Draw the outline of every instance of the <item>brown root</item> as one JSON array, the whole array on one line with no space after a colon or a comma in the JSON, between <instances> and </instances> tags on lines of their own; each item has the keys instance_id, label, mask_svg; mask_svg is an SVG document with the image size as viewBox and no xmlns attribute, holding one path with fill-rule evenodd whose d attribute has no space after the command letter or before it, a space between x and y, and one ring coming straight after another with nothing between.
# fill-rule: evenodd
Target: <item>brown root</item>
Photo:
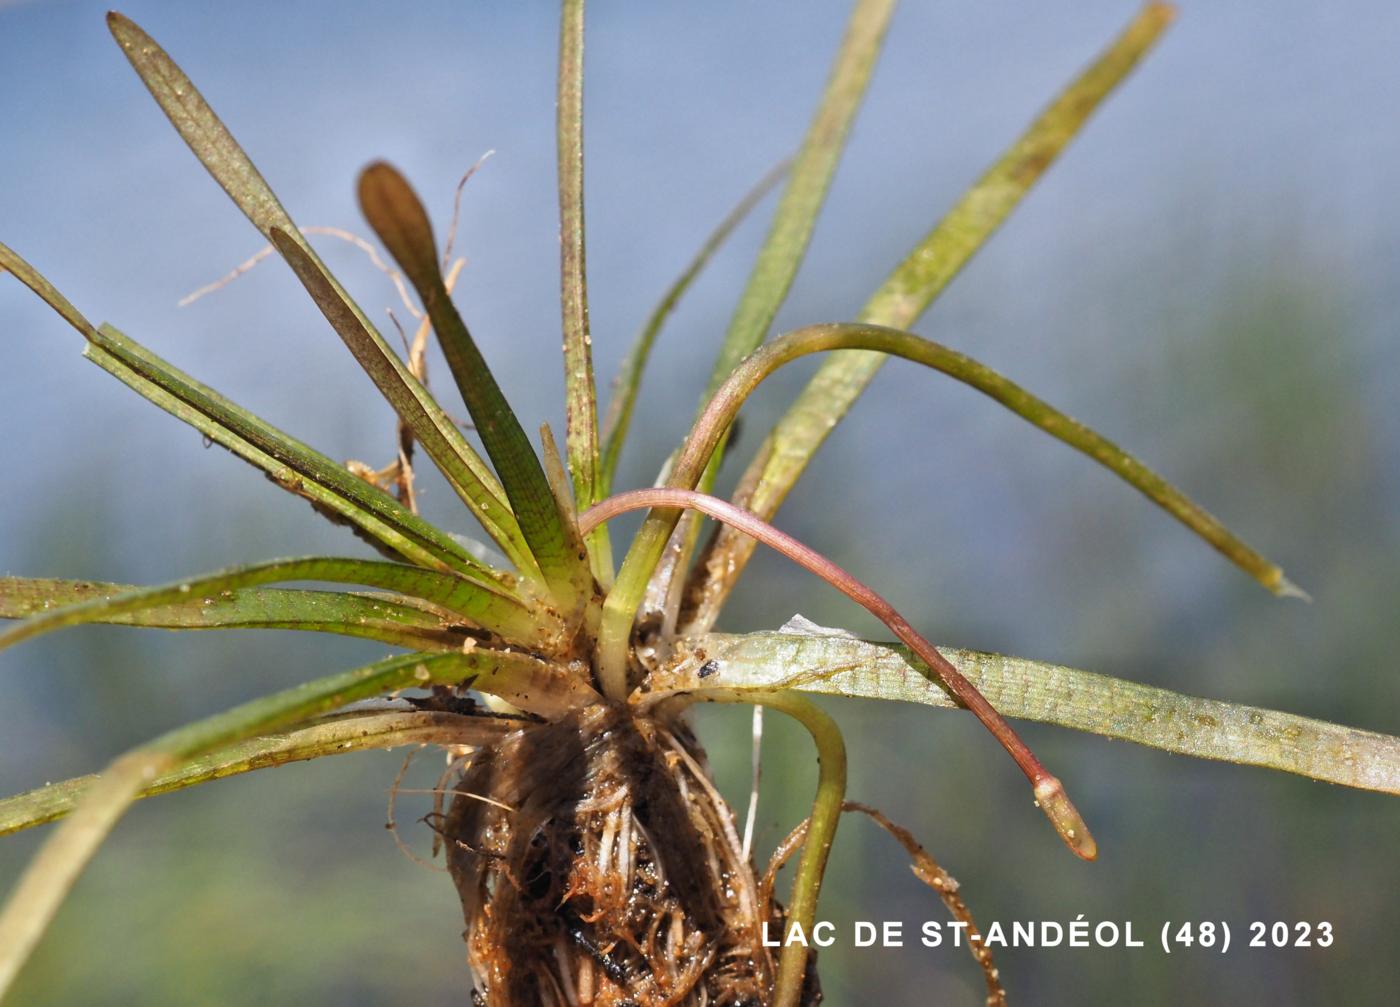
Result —
<instances>
[{"instance_id":1,"label":"brown root","mask_svg":"<svg viewBox=\"0 0 1400 1007\"><path fill-rule=\"evenodd\" d=\"M705 775L698 746L683 725L638 715L624 706L594 705L554 723L528 725L472 755L442 826L448 864L463 902L469 962L477 982L476 1001L494 1007L663 1007L761 1007L769 1002L776 966L761 938L761 921L781 924L781 909L760 894L751 863L743 855L730 810ZM804 1003L815 1004L821 999L812 973Z\"/></svg>"},{"instance_id":2,"label":"brown root","mask_svg":"<svg viewBox=\"0 0 1400 1007\"><path fill-rule=\"evenodd\" d=\"M409 847L400 834L396 817L397 798L402 791L402 784L417 751L411 749L404 759L390 789L387 805L385 826L400 853L412 863L429 870L440 871L446 869L421 857Z\"/></svg>"},{"instance_id":3,"label":"brown root","mask_svg":"<svg viewBox=\"0 0 1400 1007\"><path fill-rule=\"evenodd\" d=\"M911 870L917 878L936 892L954 918L966 925L965 938L970 952L982 970L987 989L986 1007L1007 1007L1006 993L1000 982L1000 974L967 905L960 894L958 882L941 867L908 830L895 824L876 808L856 802L846 801L842 803L842 812L857 812L867 815L904 847L911 859ZM804 844L809 822L805 820L788 834L775 850L759 884L760 898L768 898L772 892L779 870Z\"/></svg>"}]
</instances>

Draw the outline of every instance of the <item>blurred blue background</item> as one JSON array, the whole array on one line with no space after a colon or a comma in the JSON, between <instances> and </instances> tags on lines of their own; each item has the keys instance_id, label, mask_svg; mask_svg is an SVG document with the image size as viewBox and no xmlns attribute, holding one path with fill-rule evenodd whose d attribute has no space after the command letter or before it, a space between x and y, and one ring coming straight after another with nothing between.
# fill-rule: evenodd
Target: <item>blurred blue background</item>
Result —
<instances>
[{"instance_id":1,"label":"blurred blue background","mask_svg":"<svg viewBox=\"0 0 1400 1007\"><path fill-rule=\"evenodd\" d=\"M935 640L1050 660L1186 691L1399 733L1400 343L1395 339L1400 133L1394 121L1400 7L1376 4L1188 4L1176 26L918 328L979 357L1140 454L1279 562L1317 598L1312 606L1274 600L1127 488L969 391L913 367L889 366L801 483L778 522L876 584ZM1258 770L1193 761L1035 725L1026 735L1069 786L1100 839L1099 864L1073 863L1030 807L1022 779L967 717L867 703L831 705L851 739L853 793L911 828L956 876L980 920L1133 920L1141 933L1170 920L1227 920L1238 929L1233 952L1003 951L1000 964L1015 1003L1378 1003L1394 997L1400 802ZM124 7L174 54L225 118L299 222L363 229L351 193L355 171L378 156L402 166L445 226L456 178L488 148L497 152L466 188L459 248L470 259L457 299L526 425L546 419L562 431L553 145L555 12L549 3L132 3ZM398 754L333 759L222 783L138 806L77 888L15 994L17 1004L462 1003L466 986L460 912L451 883L401 858L381 826ZM393 418L283 267L273 262L184 310L175 301L254 253L259 238L183 148L111 41L96 2L0 3L0 233L77 303L331 456L388 461ZM590 296L599 375L606 382L642 317L728 206L801 138L846 16L841 2L598 5L589 20L587 127ZM257 557L360 550L359 544L78 357L81 340L14 282L1 290L0 572L148 582ZM1037 111L1133 14L1132 4L909 4L900 12L780 328L850 317L882 277ZM84 628L0 658L0 792L94 770L114 753L190 717L376 656L374 647L322 637L186 635ZM682 305L653 363L619 485L645 484L684 430L764 227L766 210L740 232ZM820 956L830 1003L978 1003L977 972L961 951L836 949ZM943 918L888 839L855 820L843 824L821 913L832 920ZM874 634L863 613L761 554L726 625L771 629L795 612ZM814 776L806 740L771 717L759 849L766 849L802 815ZM748 718L732 709L701 718L722 785L737 803L746 795ZM1251 919L1332 921L1338 940L1328 950L1260 951L1238 946ZM375 312L396 303L392 288L352 248L322 241L328 261ZM796 365L755 398L742 457L812 370ZM0 841L0 878L7 886L43 834ZM427 482L426 514L471 533L446 488ZM431 783L438 759L424 755L414 776ZM405 838L422 850L428 830L406 824ZM401 822L427 810L406 797Z\"/></svg>"}]
</instances>

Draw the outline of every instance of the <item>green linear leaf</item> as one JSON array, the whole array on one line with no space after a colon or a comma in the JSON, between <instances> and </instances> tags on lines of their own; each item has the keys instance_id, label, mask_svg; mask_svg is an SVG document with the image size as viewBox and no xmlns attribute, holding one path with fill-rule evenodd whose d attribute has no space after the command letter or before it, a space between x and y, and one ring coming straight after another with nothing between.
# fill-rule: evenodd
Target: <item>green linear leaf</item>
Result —
<instances>
[{"instance_id":1,"label":"green linear leaf","mask_svg":"<svg viewBox=\"0 0 1400 1007\"><path fill-rule=\"evenodd\" d=\"M791 161L785 160L768 172L729 212L705 241L695 256L668 289L647 318L622 364L612 386L612 396L603 423L603 445L598 498L603 498L611 492L619 457L628 432L643 373L657 337L682 297L721 246L762 200L787 175Z\"/></svg>"},{"instance_id":2,"label":"green linear leaf","mask_svg":"<svg viewBox=\"0 0 1400 1007\"><path fill-rule=\"evenodd\" d=\"M1400 738L1265 709L1178 694L1168 690L1042 662L941 646L940 650L1003 715L1053 724L1183 755L1275 769L1331 783L1400 795ZM743 635L709 634L688 638L678 649L672 672L661 672L654 684L659 689L687 689L711 685L747 689L791 688L830 695L903 701L953 709L951 697L927 679L921 665L905 647L859 640L839 630L828 630L803 620L778 632ZM719 671L700 681L695 672L708 660L716 663Z\"/></svg>"},{"instance_id":3,"label":"green linear leaf","mask_svg":"<svg viewBox=\"0 0 1400 1007\"><path fill-rule=\"evenodd\" d=\"M584 0L563 0L561 7L556 116L557 158L561 248L561 295L566 415L566 448L577 508L582 511L602 497L598 487L599 454L595 379L591 351L586 276L583 125ZM594 538L606 546L607 534L604 529Z\"/></svg>"},{"instance_id":4,"label":"green linear leaf","mask_svg":"<svg viewBox=\"0 0 1400 1007\"><path fill-rule=\"evenodd\" d=\"M504 576L481 563L457 542L403 507L398 501L348 472L343 466L289 436L189 377L111 327L96 328L41 274L13 250L0 243L0 266L11 272L87 339L85 355L148 399L264 471L282 487L304 497L325 516L350 523L376 547L424 566L450 568L504 582Z\"/></svg>"},{"instance_id":5,"label":"green linear leaf","mask_svg":"<svg viewBox=\"0 0 1400 1007\"><path fill-rule=\"evenodd\" d=\"M541 461L554 497L566 538L566 547L576 555L587 556L586 538L580 533L574 501L570 494L569 479L551 429L546 422L540 426L541 452ZM590 605L596 606L599 600L597 593L589 592L585 595L585 606ZM605 576L610 583L612 574L611 569L606 569ZM585 591L587 587L586 581L580 585Z\"/></svg>"},{"instance_id":6,"label":"green linear leaf","mask_svg":"<svg viewBox=\"0 0 1400 1007\"><path fill-rule=\"evenodd\" d=\"M438 611L426 609L405 597L296 589L246 588L211 597L111 616L97 621L112 624L177 630L212 629L279 629L324 632L364 638L416 650L459 650L467 637ZM108 600L140 590L136 585L41 578L0 577L0 619L23 619L65 606L98 600Z\"/></svg>"},{"instance_id":7,"label":"green linear leaf","mask_svg":"<svg viewBox=\"0 0 1400 1007\"><path fill-rule=\"evenodd\" d=\"M741 359L763 342L798 270L857 110L877 60L894 6L894 0L856 0L819 106L796 157L767 236L732 319L705 392L706 401Z\"/></svg>"},{"instance_id":8,"label":"green linear leaf","mask_svg":"<svg viewBox=\"0 0 1400 1007\"><path fill-rule=\"evenodd\" d=\"M668 485L684 489L695 486L714 447L751 393L773 372L802 356L822 352L842 353L855 349L903 358L947 375L985 395L1038 428L1095 461L1138 490L1264 586L1280 594L1298 593L1281 569L1237 537L1217 519L1152 469L1089 427L1064 414L1005 377L968 356L914 334L880 326L853 323L809 326L772 340L742 362L708 404L676 457ZM662 531L669 535L673 520L664 529L651 519L647 525L657 524L655 531L645 525L636 542L649 542L650 555L659 557ZM627 563L619 580L629 572Z\"/></svg>"},{"instance_id":9,"label":"green linear leaf","mask_svg":"<svg viewBox=\"0 0 1400 1007\"><path fill-rule=\"evenodd\" d=\"M856 113L876 63L895 4L893 0L856 0L819 106L794 161L768 233L732 319L703 396L707 400L742 358L762 343L798 271ZM673 579L687 571L702 526L698 515L685 515L655 580L639 589L629 584L629 597L613 599L612 610L618 614L627 606L637 613L665 616L666 599L673 597ZM728 440L727 435L720 440L699 487L708 492L713 487ZM617 631L617 619L604 621L604 634L609 635Z\"/></svg>"},{"instance_id":10,"label":"green linear leaf","mask_svg":"<svg viewBox=\"0 0 1400 1007\"><path fill-rule=\"evenodd\" d=\"M1077 135L1106 98L1113 93L1159 39L1175 17L1175 9L1167 3L1148 3L1106 50L1054 99L1006 152L982 176L895 269L866 303L860 320L902 329L911 325L1000 226Z\"/></svg>"},{"instance_id":11,"label":"green linear leaf","mask_svg":"<svg viewBox=\"0 0 1400 1007\"><path fill-rule=\"evenodd\" d=\"M265 734L223 746L154 778L135 797L153 797L262 769L334 755L407 745L484 745L526 722L503 716L476 717L427 710L369 709L330 714L305 727L282 734ZM540 716L555 716L567 709L600 700L587 684L560 668L522 654L482 650L470 676L470 689L496 696ZM0 800L0 836L52 822L70 813L98 775L87 775L41 787ZM410 685L423 683L416 675Z\"/></svg>"},{"instance_id":12,"label":"green linear leaf","mask_svg":"<svg viewBox=\"0 0 1400 1007\"><path fill-rule=\"evenodd\" d=\"M276 582L309 581L356 584L390 590L422 600L464 617L472 623L517 642L537 644L543 631L534 612L513 597L467 581L454 575L391 562L325 557L310 557L276 560L231 568L154 587L143 588L111 598L100 598L33 616L0 634L0 650L44 633L69 626L108 621L113 617L165 606L219 597L222 593Z\"/></svg>"},{"instance_id":13,"label":"green linear leaf","mask_svg":"<svg viewBox=\"0 0 1400 1007\"><path fill-rule=\"evenodd\" d=\"M557 603L567 612L577 609L592 587L587 558L570 552L560 512L538 457L446 290L430 221L418 197L396 169L384 162L375 162L361 173L358 187L359 203L368 222L415 288L427 312L482 443L498 473L519 525Z\"/></svg>"},{"instance_id":14,"label":"green linear leaf","mask_svg":"<svg viewBox=\"0 0 1400 1007\"><path fill-rule=\"evenodd\" d=\"M10 272L73 327L85 336L94 331L93 326L51 282L9 246L0 242L0 271Z\"/></svg>"},{"instance_id":15,"label":"green linear leaf","mask_svg":"<svg viewBox=\"0 0 1400 1007\"><path fill-rule=\"evenodd\" d=\"M378 353L383 339L365 322L357 307L343 295L334 281L288 233L274 228L269 238L300 279L328 321L406 423L461 498L514 565L527 577L540 580L540 573L511 508L497 492L498 484L440 408L392 352ZM458 450L458 442L471 454Z\"/></svg>"},{"instance_id":16,"label":"green linear leaf","mask_svg":"<svg viewBox=\"0 0 1400 1007\"><path fill-rule=\"evenodd\" d=\"M1102 101L1122 82L1171 22L1175 9L1164 3L1148 3L1117 39L1051 103L1002 157L972 187L890 275L865 306L858 320L898 328L909 328L978 249L982 247L1083 126ZM741 503L761 516L771 518L832 429L848 411L887 358L876 352L852 351L837 354L825 362L777 424L755 464L759 471L748 473L743 480L755 486L752 497ZM709 551L717 569L730 570L720 591L713 592L700 624L708 626L753 550L753 543L722 529L717 545Z\"/></svg>"},{"instance_id":17,"label":"green linear leaf","mask_svg":"<svg viewBox=\"0 0 1400 1007\"><path fill-rule=\"evenodd\" d=\"M485 653L429 655L414 654L392 658L350 671L316 680L248 702L226 712L176 729L118 758L85 793L71 817L52 834L26 868L0 915L0 999L4 996L84 867L129 805L151 780L210 750L299 723L359 699L369 698L397 688L457 683L476 670L491 667Z\"/></svg>"},{"instance_id":18,"label":"green linear leaf","mask_svg":"<svg viewBox=\"0 0 1400 1007\"><path fill-rule=\"evenodd\" d=\"M372 710L330 715L307 727L281 733L263 735L214 750L158 776L135 795L144 799L256 770L329 756L410 745L439 744L486 744L520 725L520 721L502 718L478 718L439 712L396 710L388 711ZM85 791L100 778L94 773L0 799L0 836L52 822L72 812Z\"/></svg>"},{"instance_id":19,"label":"green linear leaf","mask_svg":"<svg viewBox=\"0 0 1400 1007\"><path fill-rule=\"evenodd\" d=\"M517 526L500 496L500 485L426 389L417 381L312 249L249 158L186 75L151 37L121 13L108 13L109 28L139 76L187 145L244 214L272 242L274 229L280 230L302 254L292 267L364 369L488 533L524 574L534 575ZM286 258L286 245L277 246Z\"/></svg>"},{"instance_id":20,"label":"green linear leaf","mask_svg":"<svg viewBox=\"0 0 1400 1007\"><path fill-rule=\"evenodd\" d=\"M90 339L84 355L144 397L263 471L282 488L308 499L321 512L335 515L361 530L375 542L419 565L452 569L477 582L509 589L513 578L476 559L467 549L430 523L414 514L390 495L351 473L347 468L268 423L185 374L109 325L104 325Z\"/></svg>"}]
</instances>

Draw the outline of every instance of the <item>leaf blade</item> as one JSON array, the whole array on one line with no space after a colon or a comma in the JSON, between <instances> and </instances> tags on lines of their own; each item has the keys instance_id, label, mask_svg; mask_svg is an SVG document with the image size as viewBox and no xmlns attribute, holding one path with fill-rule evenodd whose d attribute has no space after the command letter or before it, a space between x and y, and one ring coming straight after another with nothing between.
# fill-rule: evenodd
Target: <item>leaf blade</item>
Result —
<instances>
[{"instance_id":1,"label":"leaf blade","mask_svg":"<svg viewBox=\"0 0 1400 1007\"><path fill-rule=\"evenodd\" d=\"M1400 738L1260 708L1183 695L1161 688L1038 661L941 646L940 650L1005 716L1053 724L1183 755L1272 769L1354 788L1400 795ZM912 702L942 708L957 708L947 694L928 681L916 659L902 646L864 641L843 632L807 624L777 632L742 635L710 633L687 638L678 649L672 677L657 684L664 689L693 687L701 651L721 669L702 683L744 688L792 688L821 694Z\"/></svg>"},{"instance_id":2,"label":"leaf blade","mask_svg":"<svg viewBox=\"0 0 1400 1007\"><path fill-rule=\"evenodd\" d=\"M1015 208L1107 96L1124 80L1170 24L1175 10L1167 3L1149 3L1085 71L1080 73L902 261L867 302L858 320L897 328L908 329ZM849 351L826 361L778 422L742 482L753 487L752 496L737 502L768 520L776 512L828 435L865 389L887 357L871 351ZM713 569L731 573L709 590L706 606L689 628L693 631L711 627L734 582L754 552L752 542L721 528L709 553Z\"/></svg>"},{"instance_id":3,"label":"leaf blade","mask_svg":"<svg viewBox=\"0 0 1400 1007\"><path fill-rule=\"evenodd\" d=\"M446 713L395 710L359 712L330 716L310 726L280 734L263 735L219 749L156 777L136 794L141 800L249 772L327 756L413 744L484 743L513 728L511 720L482 720ZM92 773L0 799L0 836L56 821L71 812L85 790L100 778Z\"/></svg>"},{"instance_id":4,"label":"leaf blade","mask_svg":"<svg viewBox=\"0 0 1400 1007\"><path fill-rule=\"evenodd\" d=\"M785 365L810 354L860 351L901 358L941 373L985 395L1019 417L1102 466L1152 501L1266 588L1282 594L1290 583L1281 568L1256 551L1205 509L1148 466L1093 429L1058 410L993 369L971 357L912 333L880 326L852 323L815 325L791 332L771 341L744 360L706 406L674 460L669 486L686 489L698 484L714 446L736 418L744 402L764 380ZM675 523L657 518L637 536L638 543L647 542L653 559Z\"/></svg>"},{"instance_id":5,"label":"leaf blade","mask_svg":"<svg viewBox=\"0 0 1400 1007\"><path fill-rule=\"evenodd\" d=\"M763 342L799 268L852 123L877 60L894 6L893 0L856 0L818 107L795 158L768 233L733 316L704 394L706 401L741 359Z\"/></svg>"},{"instance_id":6,"label":"leaf blade","mask_svg":"<svg viewBox=\"0 0 1400 1007\"><path fill-rule=\"evenodd\" d=\"M109 621L112 617L217 597L223 592L278 582L307 581L356 584L390 590L422 600L469 620L472 624L518 641L536 643L545 631L535 613L506 592L493 594L488 588L447 573L382 561L327 557L306 557L276 560L230 568L153 587L142 588L111 598L97 598L61 609L42 612L0 633L0 650L45 633L87 623Z\"/></svg>"},{"instance_id":7,"label":"leaf blade","mask_svg":"<svg viewBox=\"0 0 1400 1007\"><path fill-rule=\"evenodd\" d=\"M500 485L435 402L389 349L355 306L290 233L274 227L269 237L335 330L482 525L525 577L541 577L536 562L510 505L497 491Z\"/></svg>"},{"instance_id":8,"label":"leaf blade","mask_svg":"<svg viewBox=\"0 0 1400 1007\"><path fill-rule=\"evenodd\" d=\"M0 999L4 996L79 875L129 805L150 780L211 749L295 724L355 700L409 685L453 684L480 662L478 655L451 654L427 656L410 654L319 679L241 705L229 711L174 730L116 759L86 793L73 814L42 846L21 876L0 914Z\"/></svg>"},{"instance_id":9,"label":"leaf blade","mask_svg":"<svg viewBox=\"0 0 1400 1007\"><path fill-rule=\"evenodd\" d=\"M14 275L86 339L85 356L152 402L260 469L283 488L304 497L326 516L349 523L379 548L426 567L449 568L501 580L501 575L474 558L467 550L383 492L348 473L344 467L204 386L110 326L94 327L49 280L11 248L0 243L0 266Z\"/></svg>"},{"instance_id":10,"label":"leaf blade","mask_svg":"<svg viewBox=\"0 0 1400 1007\"><path fill-rule=\"evenodd\" d=\"M587 295L584 196L583 105L584 24L584 0L563 0L561 7L556 113L557 164L561 246L560 282L566 407L566 451L577 508L582 511L597 501L599 455L595 376L592 359Z\"/></svg>"},{"instance_id":11,"label":"leaf blade","mask_svg":"<svg viewBox=\"0 0 1400 1007\"><path fill-rule=\"evenodd\" d=\"M432 227L422 203L402 175L387 162L376 162L362 171L357 188L361 208L370 225L418 292L482 443L495 468L525 540L556 601L569 613L579 608L590 589L587 559L570 552L564 521L538 456L457 310L444 283Z\"/></svg>"},{"instance_id":12,"label":"leaf blade","mask_svg":"<svg viewBox=\"0 0 1400 1007\"><path fill-rule=\"evenodd\" d=\"M528 576L532 573L517 526L500 497L500 486L466 441L318 257L249 157L177 63L141 28L120 13L109 12L108 27L134 69L186 144L238 207L270 242L276 230L300 251L300 268L293 262L295 272L387 400L413 432L453 488L509 558ZM327 310L327 303L335 306L340 325ZM277 246L286 258L286 247Z\"/></svg>"},{"instance_id":13,"label":"leaf blade","mask_svg":"<svg viewBox=\"0 0 1400 1007\"><path fill-rule=\"evenodd\" d=\"M701 401L706 402L739 362L764 341L799 269L852 124L879 55L895 0L855 0L821 99L796 156L768 232L733 315ZM668 549L666 559L655 580L641 587L619 570L614 593L620 586L626 595L611 599L610 619L606 614L601 630L608 651L617 653L619 636L630 629L630 620L643 613L670 622L665 599L673 597L674 579L687 569L700 531L699 519L688 514ZM699 487L708 492L713 486L727 443L727 437L721 439ZM622 612L631 610L628 627L622 626ZM624 571L632 552L623 561Z\"/></svg>"},{"instance_id":14,"label":"leaf blade","mask_svg":"<svg viewBox=\"0 0 1400 1007\"><path fill-rule=\"evenodd\" d=\"M451 568L475 579L509 586L508 576L492 569L432 524L414 514L388 494L354 475L340 464L257 417L166 362L114 328L104 325L90 339L84 355L141 395L263 471L281 487L341 517L389 549L422 566Z\"/></svg>"},{"instance_id":15,"label":"leaf blade","mask_svg":"<svg viewBox=\"0 0 1400 1007\"><path fill-rule=\"evenodd\" d=\"M709 235L686 267L667 289L641 327L612 384L612 397L602 425L603 450L600 471L600 499L611 492L618 462L629 428L644 371L654 344L664 325L690 286L733 232L788 172L791 165L790 159L785 159L758 181L726 215Z\"/></svg>"},{"instance_id":16,"label":"leaf blade","mask_svg":"<svg viewBox=\"0 0 1400 1007\"><path fill-rule=\"evenodd\" d=\"M411 603L410 599L393 596L276 588L244 588L210 598L114 615L97 621L113 625L180 630L245 629L278 629L319 632L364 638L416 650L459 650L466 636L448 627L442 615ZM107 600L139 590L135 585L49 578L0 577L0 619L24 619L53 609L100 599Z\"/></svg>"}]
</instances>

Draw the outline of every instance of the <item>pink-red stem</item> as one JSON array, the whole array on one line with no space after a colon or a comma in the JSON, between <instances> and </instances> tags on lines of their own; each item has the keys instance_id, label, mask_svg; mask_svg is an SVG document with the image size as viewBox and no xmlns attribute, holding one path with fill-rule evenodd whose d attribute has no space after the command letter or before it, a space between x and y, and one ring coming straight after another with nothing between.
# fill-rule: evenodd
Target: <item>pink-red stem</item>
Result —
<instances>
[{"instance_id":1,"label":"pink-red stem","mask_svg":"<svg viewBox=\"0 0 1400 1007\"><path fill-rule=\"evenodd\" d=\"M924 662L936 680L962 705L974 714L1008 752L1033 785L1036 800L1071 850L1088 861L1096 857L1096 843L1056 777L1050 774L1011 727L972 684L881 595L830 560L752 513L724 500L687 488L648 488L618 493L592 506L579 517L580 531L584 534L625 511L655 508L694 509L733 527L772 548L829 583L877 617Z\"/></svg>"}]
</instances>

